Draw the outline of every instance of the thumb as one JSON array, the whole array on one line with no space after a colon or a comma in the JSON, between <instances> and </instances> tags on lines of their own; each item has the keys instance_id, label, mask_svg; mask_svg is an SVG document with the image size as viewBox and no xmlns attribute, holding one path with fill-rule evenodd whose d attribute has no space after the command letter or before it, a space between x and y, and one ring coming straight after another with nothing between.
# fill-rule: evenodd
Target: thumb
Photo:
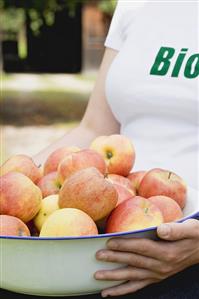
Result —
<instances>
[{"instance_id":1,"label":"thumb","mask_svg":"<svg viewBox=\"0 0 199 299\"><path fill-rule=\"evenodd\" d=\"M199 221L194 219L190 219L182 223L165 223L160 225L157 229L157 233L159 238L172 241L175 241L188 238L194 238L199 237Z\"/></svg>"}]
</instances>

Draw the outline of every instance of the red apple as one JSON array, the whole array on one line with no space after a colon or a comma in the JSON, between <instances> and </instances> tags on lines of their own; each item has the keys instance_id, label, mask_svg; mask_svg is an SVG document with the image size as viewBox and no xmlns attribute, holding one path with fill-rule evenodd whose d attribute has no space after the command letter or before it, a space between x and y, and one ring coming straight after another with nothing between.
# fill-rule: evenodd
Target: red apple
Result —
<instances>
[{"instance_id":1,"label":"red apple","mask_svg":"<svg viewBox=\"0 0 199 299\"><path fill-rule=\"evenodd\" d=\"M95 168L91 167L79 171L74 174L67 179L63 184L59 194L59 208L76 208L81 210L88 214L94 221L96 221L103 218L111 212L115 207L117 203L118 196L116 191L113 185L105 179L103 175Z\"/></svg>"},{"instance_id":2,"label":"red apple","mask_svg":"<svg viewBox=\"0 0 199 299\"><path fill-rule=\"evenodd\" d=\"M25 223L33 219L39 210L41 205L42 195L40 190L29 178L24 175L20 173L15 172L11 172L6 174L1 177L0 192L0 214L4 214L16 217L20 219Z\"/></svg>"},{"instance_id":3,"label":"red apple","mask_svg":"<svg viewBox=\"0 0 199 299\"><path fill-rule=\"evenodd\" d=\"M110 215L108 219L106 229L106 233L123 232L127 231L140 230L150 227L159 226L163 221L163 217L160 209L148 200L141 197L137 196L127 200L123 202L114 209Z\"/></svg>"},{"instance_id":4,"label":"red apple","mask_svg":"<svg viewBox=\"0 0 199 299\"><path fill-rule=\"evenodd\" d=\"M183 213L180 207L176 201L169 197L165 196L153 196L149 198L148 199L148 200L157 206L161 211L163 216L164 222L170 222L175 221L181 218L183 218Z\"/></svg>"},{"instance_id":5,"label":"red apple","mask_svg":"<svg viewBox=\"0 0 199 299\"><path fill-rule=\"evenodd\" d=\"M12 216L6 215L0 215L0 236L30 236L30 232L28 228L25 223L24 223L18 218Z\"/></svg>"},{"instance_id":6,"label":"red apple","mask_svg":"<svg viewBox=\"0 0 199 299\"><path fill-rule=\"evenodd\" d=\"M186 201L187 192L187 188L185 183L182 178L173 172L171 171L158 168L156 168L147 172L142 180L140 185L139 187L138 194L143 197L148 198L152 196L160 195L164 195L170 197L176 201L182 209L183 208L184 208Z\"/></svg>"},{"instance_id":7,"label":"red apple","mask_svg":"<svg viewBox=\"0 0 199 299\"><path fill-rule=\"evenodd\" d=\"M124 201L128 199L132 198L136 196L136 193L133 193L133 191L124 187L124 186L117 184L113 184L118 194L118 199L117 203L116 207L117 206Z\"/></svg>"},{"instance_id":8,"label":"red apple","mask_svg":"<svg viewBox=\"0 0 199 299\"><path fill-rule=\"evenodd\" d=\"M127 189L131 189L133 192L134 194L135 190L133 186L132 188L132 185L129 179L120 175L114 174L111 174L107 175L108 180L112 182L113 183L121 185L127 188Z\"/></svg>"},{"instance_id":9,"label":"red apple","mask_svg":"<svg viewBox=\"0 0 199 299\"><path fill-rule=\"evenodd\" d=\"M43 198L49 196L49 195L58 194L61 187L61 185L58 179L58 173L56 172L52 172L41 178L37 185L40 189L42 193Z\"/></svg>"},{"instance_id":10,"label":"red apple","mask_svg":"<svg viewBox=\"0 0 199 299\"><path fill-rule=\"evenodd\" d=\"M75 146L70 146L72 147L63 147L59 148L50 154L45 163L44 164L44 175L45 175L52 172L57 171L58 166L61 161L69 154L79 151L79 148Z\"/></svg>"},{"instance_id":11,"label":"red apple","mask_svg":"<svg viewBox=\"0 0 199 299\"><path fill-rule=\"evenodd\" d=\"M136 192L133 188L130 181L126 178L122 176L114 174L109 174L107 178L110 182L112 182L118 194L118 200L117 205L126 200L135 196L136 196Z\"/></svg>"},{"instance_id":12,"label":"red apple","mask_svg":"<svg viewBox=\"0 0 199 299\"><path fill-rule=\"evenodd\" d=\"M0 168L0 174L1 176L11 172L19 172L25 175L31 179L34 183L36 183L41 179L42 175L41 171L34 162L31 158L25 155L15 155L8 159Z\"/></svg>"},{"instance_id":13,"label":"red apple","mask_svg":"<svg viewBox=\"0 0 199 299\"><path fill-rule=\"evenodd\" d=\"M133 188L136 190L137 193L141 182L143 178L146 173L146 171L137 171L135 172L130 173L127 177L131 183Z\"/></svg>"},{"instance_id":14,"label":"red apple","mask_svg":"<svg viewBox=\"0 0 199 299\"><path fill-rule=\"evenodd\" d=\"M85 168L94 167L98 169L102 174L106 174L106 165L104 159L96 151L88 149L87 149L74 153L73 153L69 155L63 160L61 162L58 167L58 177L59 181L61 184L73 174L78 171Z\"/></svg>"},{"instance_id":15,"label":"red apple","mask_svg":"<svg viewBox=\"0 0 199 299\"><path fill-rule=\"evenodd\" d=\"M131 141L126 136L120 135L114 134L116 135L106 136L102 136L98 137L92 142L90 147L100 153L106 162L108 171L108 173L111 173L118 174L123 176L127 176L132 168L134 164L135 158L135 152L134 147Z\"/></svg>"}]
</instances>

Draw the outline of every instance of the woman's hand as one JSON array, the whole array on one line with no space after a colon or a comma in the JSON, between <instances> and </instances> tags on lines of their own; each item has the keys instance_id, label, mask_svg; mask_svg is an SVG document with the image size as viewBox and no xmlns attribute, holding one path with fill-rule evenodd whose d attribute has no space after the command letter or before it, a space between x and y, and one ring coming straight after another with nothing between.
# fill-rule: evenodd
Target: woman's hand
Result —
<instances>
[{"instance_id":1,"label":"woman's hand","mask_svg":"<svg viewBox=\"0 0 199 299\"><path fill-rule=\"evenodd\" d=\"M102 270L95 273L94 278L100 280L126 281L126 282L117 286L102 291L102 297L123 295L125 294L132 293L150 284L159 282L179 272L192 265L199 263L199 221L191 219L186 221L183 223L173 223L163 224L157 228L157 234L163 240L159 241L154 241L147 239L139 239L133 238L129 239L125 238L117 238L109 240L107 244L108 249L98 251L96 254L96 258L101 261L114 262L124 264L124 267L113 270Z\"/></svg>"}]
</instances>

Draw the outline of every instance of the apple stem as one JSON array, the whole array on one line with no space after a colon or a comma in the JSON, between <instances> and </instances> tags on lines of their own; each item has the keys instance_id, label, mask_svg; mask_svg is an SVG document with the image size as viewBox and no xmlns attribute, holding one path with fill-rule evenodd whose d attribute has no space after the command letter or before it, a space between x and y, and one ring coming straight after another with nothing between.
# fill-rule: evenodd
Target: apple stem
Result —
<instances>
[{"instance_id":1,"label":"apple stem","mask_svg":"<svg viewBox=\"0 0 199 299\"><path fill-rule=\"evenodd\" d=\"M104 176L104 178L108 178L108 173L105 173Z\"/></svg>"},{"instance_id":2,"label":"apple stem","mask_svg":"<svg viewBox=\"0 0 199 299\"><path fill-rule=\"evenodd\" d=\"M114 156L113 155L111 151L107 151L106 156L109 160L110 159Z\"/></svg>"},{"instance_id":3,"label":"apple stem","mask_svg":"<svg viewBox=\"0 0 199 299\"><path fill-rule=\"evenodd\" d=\"M61 183L57 181L56 183L56 187L59 189L61 189L62 185Z\"/></svg>"},{"instance_id":4,"label":"apple stem","mask_svg":"<svg viewBox=\"0 0 199 299\"><path fill-rule=\"evenodd\" d=\"M172 172L169 172L168 179L170 179Z\"/></svg>"}]
</instances>

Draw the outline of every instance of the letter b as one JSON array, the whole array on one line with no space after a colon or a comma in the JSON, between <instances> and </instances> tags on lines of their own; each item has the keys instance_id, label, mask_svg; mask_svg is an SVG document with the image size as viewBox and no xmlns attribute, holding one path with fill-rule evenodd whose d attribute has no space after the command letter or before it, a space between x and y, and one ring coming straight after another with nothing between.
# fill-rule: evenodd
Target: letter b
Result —
<instances>
[{"instance_id":1,"label":"letter b","mask_svg":"<svg viewBox=\"0 0 199 299\"><path fill-rule=\"evenodd\" d=\"M170 61L173 56L175 52L175 50L174 48L166 47L161 47L155 59L155 61L150 71L150 74L153 75L158 75L162 76L166 75L170 66Z\"/></svg>"}]
</instances>

